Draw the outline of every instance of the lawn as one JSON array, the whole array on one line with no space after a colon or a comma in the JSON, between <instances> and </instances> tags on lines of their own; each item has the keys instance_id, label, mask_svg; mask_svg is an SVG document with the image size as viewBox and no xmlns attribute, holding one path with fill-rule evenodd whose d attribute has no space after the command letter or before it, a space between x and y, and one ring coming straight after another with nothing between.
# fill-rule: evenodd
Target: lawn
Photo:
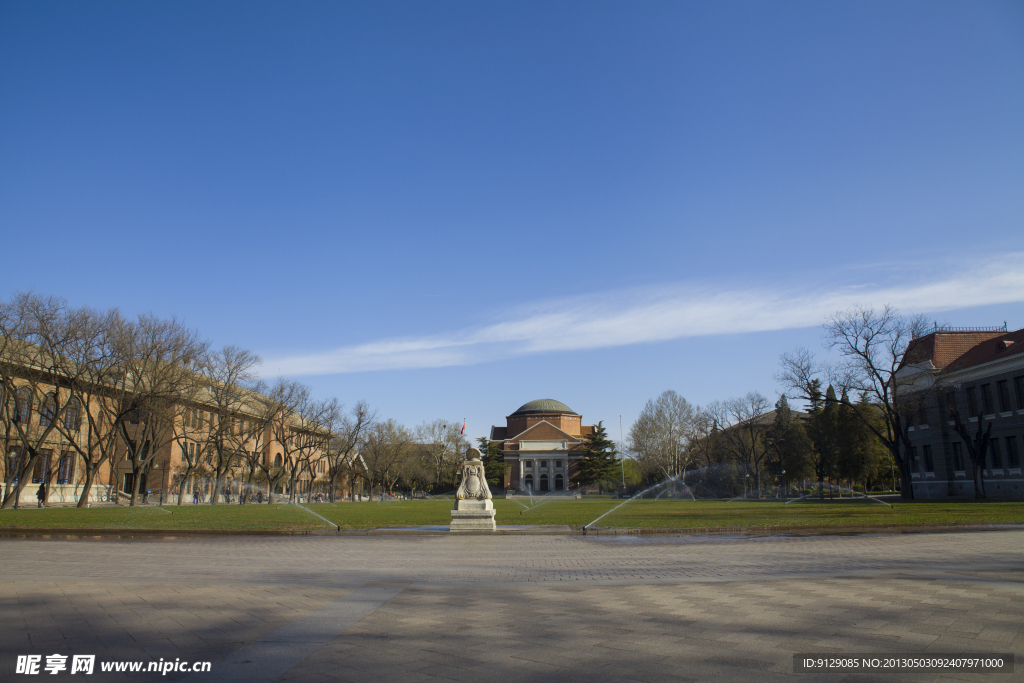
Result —
<instances>
[{"instance_id":1,"label":"lawn","mask_svg":"<svg viewBox=\"0 0 1024 683\"><path fill-rule=\"evenodd\" d=\"M866 500L780 503L775 501L751 502L656 500L635 500L615 509L622 501L603 498L576 500L546 500L533 506L503 499L494 500L498 525L570 525L577 529L610 512L594 525L603 528L649 529L692 529L697 528L803 526L869 527L894 525L1024 523L1024 502L950 501L897 502L893 508ZM229 505L117 507L0 510L0 529L136 529L282 531L317 531L334 529L333 525L349 530L402 526L448 525L454 500L411 501L296 505Z\"/></svg>"}]
</instances>

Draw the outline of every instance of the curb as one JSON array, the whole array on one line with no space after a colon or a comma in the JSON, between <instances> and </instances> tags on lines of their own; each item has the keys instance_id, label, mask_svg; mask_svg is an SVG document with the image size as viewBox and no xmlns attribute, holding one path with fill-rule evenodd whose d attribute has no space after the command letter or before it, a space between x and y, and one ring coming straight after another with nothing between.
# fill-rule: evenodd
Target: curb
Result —
<instances>
[{"instance_id":1,"label":"curb","mask_svg":"<svg viewBox=\"0 0 1024 683\"><path fill-rule=\"evenodd\" d=\"M458 535L512 536L529 535L576 536L701 536L724 535L765 536L778 535L859 535L877 533L912 533L1023 530L1024 523L956 523L943 525L923 524L890 524L853 526L797 525L641 529L607 528L538 527L500 528L495 531L462 531ZM367 537L426 537L449 536L451 532L441 529L432 529L392 527L385 528L346 530L221 530L200 529L28 528L0 529L0 538L52 537L69 539L95 536L119 538L146 537L204 536Z\"/></svg>"}]
</instances>

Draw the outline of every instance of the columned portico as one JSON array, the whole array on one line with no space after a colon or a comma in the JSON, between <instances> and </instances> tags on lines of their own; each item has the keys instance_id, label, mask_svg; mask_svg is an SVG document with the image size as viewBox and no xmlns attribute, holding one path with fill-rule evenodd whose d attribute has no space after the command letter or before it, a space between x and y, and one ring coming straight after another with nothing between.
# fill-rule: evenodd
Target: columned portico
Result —
<instances>
[{"instance_id":1,"label":"columned portico","mask_svg":"<svg viewBox=\"0 0 1024 683\"><path fill-rule=\"evenodd\" d=\"M569 490L573 485L573 473L580 458L584 436L592 432L593 426L581 426L581 417L564 404L550 399L543 399L527 403L506 418L506 427L492 426L491 440L499 442L501 451L509 467L505 485L506 489L521 493L543 494Z\"/></svg>"}]
</instances>

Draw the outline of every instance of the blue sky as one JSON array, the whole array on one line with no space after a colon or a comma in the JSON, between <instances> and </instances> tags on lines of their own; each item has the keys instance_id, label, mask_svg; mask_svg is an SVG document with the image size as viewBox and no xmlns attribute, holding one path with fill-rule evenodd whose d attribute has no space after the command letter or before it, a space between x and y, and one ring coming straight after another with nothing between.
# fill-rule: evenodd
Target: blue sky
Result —
<instances>
[{"instance_id":1,"label":"blue sky","mask_svg":"<svg viewBox=\"0 0 1024 683\"><path fill-rule=\"evenodd\" d=\"M466 419L471 436L482 435L522 403L542 396L562 400L591 420L627 427L646 401L670 387L697 404L757 390L774 397L777 355L798 345L819 347L818 322L840 306L893 304L956 325L1024 324L1024 5L1018 2L363 2L0 2L0 294L28 289L67 297L73 304L179 316L218 344L240 344L261 353L268 377L284 372L348 403L361 399L410 426L433 418Z\"/></svg>"}]
</instances>

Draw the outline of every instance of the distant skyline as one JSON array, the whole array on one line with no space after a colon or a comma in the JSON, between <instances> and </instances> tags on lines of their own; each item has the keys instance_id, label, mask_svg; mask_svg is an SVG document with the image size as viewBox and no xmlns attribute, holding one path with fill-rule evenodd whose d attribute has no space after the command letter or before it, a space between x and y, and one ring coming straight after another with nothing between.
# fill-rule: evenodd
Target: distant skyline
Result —
<instances>
[{"instance_id":1,"label":"distant skyline","mask_svg":"<svg viewBox=\"0 0 1024 683\"><path fill-rule=\"evenodd\" d=\"M261 354L266 377L286 373L350 405L359 399L411 426L433 419L467 420L469 436L480 436L529 399L557 398L619 438L647 400L670 388L697 404L758 390L775 400L777 356L800 344L820 353L819 325L827 314L854 304L892 305L957 326L1024 325L1024 5L1018 2L518 2L512 3L0 2L0 226L4 255L0 296L24 290L67 297L73 304L180 317L218 345L238 344Z\"/></svg>"}]
</instances>

